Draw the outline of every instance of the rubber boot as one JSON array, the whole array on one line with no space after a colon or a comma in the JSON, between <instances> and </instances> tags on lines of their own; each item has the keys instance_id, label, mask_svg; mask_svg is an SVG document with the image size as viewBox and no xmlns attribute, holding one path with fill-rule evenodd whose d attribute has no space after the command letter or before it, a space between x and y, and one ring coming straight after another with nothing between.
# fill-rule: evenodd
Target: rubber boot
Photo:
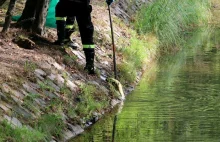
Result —
<instances>
[{"instance_id":1,"label":"rubber boot","mask_svg":"<svg viewBox=\"0 0 220 142\"><path fill-rule=\"evenodd\" d=\"M84 50L84 51L86 59L86 65L84 69L84 70L88 72L88 74L93 75L95 74L94 63L94 59L95 53L93 48L87 48L85 49Z\"/></svg>"},{"instance_id":2,"label":"rubber boot","mask_svg":"<svg viewBox=\"0 0 220 142\"><path fill-rule=\"evenodd\" d=\"M58 39L54 42L55 45L59 45L63 46L64 45L65 33L65 28L66 22L61 20L57 20L59 21L56 21L57 27L57 35Z\"/></svg>"}]
</instances>

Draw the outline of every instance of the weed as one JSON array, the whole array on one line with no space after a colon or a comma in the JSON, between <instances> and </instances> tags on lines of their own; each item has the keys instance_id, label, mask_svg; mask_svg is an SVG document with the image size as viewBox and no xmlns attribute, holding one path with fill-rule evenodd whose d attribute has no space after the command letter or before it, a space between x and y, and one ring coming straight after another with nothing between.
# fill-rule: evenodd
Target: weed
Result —
<instances>
[{"instance_id":1,"label":"weed","mask_svg":"<svg viewBox=\"0 0 220 142\"><path fill-rule=\"evenodd\" d=\"M160 41L160 45L165 48L177 46L184 41L182 40L181 36L181 32L187 29L191 28L195 25L200 25L208 22L210 16L209 9L210 5L208 0L195 1L189 0L159 0L157 1L152 2L147 6L142 8L140 12L138 14L137 19L135 23L135 26L138 32L143 34L147 33L151 33L156 34Z\"/></svg>"},{"instance_id":2,"label":"weed","mask_svg":"<svg viewBox=\"0 0 220 142\"><path fill-rule=\"evenodd\" d=\"M37 81L37 82L40 87L42 91L45 90L50 92L54 92L56 90L49 84L53 81L49 80L44 80L46 81L41 82L43 81Z\"/></svg>"},{"instance_id":3,"label":"weed","mask_svg":"<svg viewBox=\"0 0 220 142\"><path fill-rule=\"evenodd\" d=\"M0 141L4 141L17 142L37 142L45 140L45 134L33 129L28 129L28 128L24 126L20 127L12 127L8 122L4 121L0 123Z\"/></svg>"},{"instance_id":4,"label":"weed","mask_svg":"<svg viewBox=\"0 0 220 142\"><path fill-rule=\"evenodd\" d=\"M75 66L77 57L76 56L72 56L66 55L63 57L63 62L68 65L68 66L73 67Z\"/></svg>"},{"instance_id":5,"label":"weed","mask_svg":"<svg viewBox=\"0 0 220 142\"><path fill-rule=\"evenodd\" d=\"M99 89L94 85L86 84L85 84L81 86L82 91L79 97L80 101L81 101L76 107L76 112L81 116L87 116L85 115L91 116L93 111L99 111L104 108L108 105L108 99L106 94Z\"/></svg>"},{"instance_id":6,"label":"weed","mask_svg":"<svg viewBox=\"0 0 220 142\"><path fill-rule=\"evenodd\" d=\"M125 82L131 83L135 81L136 77L136 71L142 69L143 65L146 64L146 59L148 58L148 54L147 53L151 47L152 46L143 40L139 39L139 37L134 33L132 33L132 36L130 41L130 45L129 47L125 47L120 49L120 52L122 52L124 58L124 62L120 63L117 68L119 72L119 79L122 84L127 83Z\"/></svg>"},{"instance_id":7,"label":"weed","mask_svg":"<svg viewBox=\"0 0 220 142\"><path fill-rule=\"evenodd\" d=\"M36 129L42 133L46 134L47 138L47 140L50 140L54 135L57 138L61 138L62 134L62 131L65 127L65 125L63 121L61 116L56 114L46 114L42 116L38 121L35 126Z\"/></svg>"},{"instance_id":8,"label":"weed","mask_svg":"<svg viewBox=\"0 0 220 142\"><path fill-rule=\"evenodd\" d=\"M126 84L126 82L129 83L133 83L135 81L136 77L136 70L132 62L128 63L129 62L125 62L121 64L120 63L117 67L119 72L119 79L122 84Z\"/></svg>"},{"instance_id":9,"label":"weed","mask_svg":"<svg viewBox=\"0 0 220 142\"><path fill-rule=\"evenodd\" d=\"M66 97L67 97L70 98L68 97L72 98L71 95L72 97L72 92L65 84L64 86L60 88L60 93Z\"/></svg>"},{"instance_id":10,"label":"weed","mask_svg":"<svg viewBox=\"0 0 220 142\"><path fill-rule=\"evenodd\" d=\"M36 79L34 75L33 74L35 70L37 67L37 65L36 64L29 61L26 61L24 65L24 72L26 77L33 81Z\"/></svg>"}]
</instances>

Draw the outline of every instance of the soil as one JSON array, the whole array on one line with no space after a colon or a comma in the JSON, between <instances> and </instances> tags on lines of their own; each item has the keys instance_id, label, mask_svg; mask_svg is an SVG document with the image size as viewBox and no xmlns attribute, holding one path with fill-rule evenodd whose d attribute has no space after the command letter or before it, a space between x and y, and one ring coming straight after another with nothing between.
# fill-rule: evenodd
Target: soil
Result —
<instances>
[{"instance_id":1,"label":"soil","mask_svg":"<svg viewBox=\"0 0 220 142\"><path fill-rule=\"evenodd\" d=\"M0 66L1 64L0 73L0 83L10 82L19 77L25 76L25 66L27 62L35 64L40 67L43 67L44 64L53 61L55 61L60 64L67 67L71 72L78 73L85 75L86 73L81 71L77 68L72 66L71 67L63 62L64 56L69 55L65 51L58 46L53 45L53 43L56 39L56 29L47 28L47 35L43 37L38 36L27 33L19 29L11 27L9 31L6 35L0 34ZM91 4L93 5L92 20L94 24L95 28L95 34L94 36L96 44L96 63L97 69L101 69L105 72L105 76L111 75L112 69L111 65L112 59L108 57L112 55L109 21L109 17L107 7L102 5L100 6L98 5L100 0L96 0ZM27 41L24 42L24 44L17 44L16 39L21 36L25 37L34 43L35 47L29 46ZM115 27L116 40L121 34L129 38L129 34L121 27ZM16 5L15 15L19 14L24 6L24 0L19 0ZM78 50L83 54L81 44L79 32L74 32L74 38L76 38L79 45L80 46ZM0 13L1 25L2 25L4 18L6 10L6 6L0 9ZM85 63L84 59L78 62L83 66ZM118 60L120 63L120 54ZM0 25L0 31L2 28Z\"/></svg>"}]
</instances>

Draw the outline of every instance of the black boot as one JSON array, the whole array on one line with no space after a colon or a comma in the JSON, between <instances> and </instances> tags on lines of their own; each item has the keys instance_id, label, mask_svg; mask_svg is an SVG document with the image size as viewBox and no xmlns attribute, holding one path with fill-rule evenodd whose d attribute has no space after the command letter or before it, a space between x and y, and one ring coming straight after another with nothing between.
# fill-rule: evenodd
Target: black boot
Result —
<instances>
[{"instance_id":1,"label":"black boot","mask_svg":"<svg viewBox=\"0 0 220 142\"><path fill-rule=\"evenodd\" d=\"M88 72L88 74L93 75L95 74L94 63L94 59L95 53L93 48L87 48L85 49L84 50L84 51L86 59L86 65L84 69L84 70Z\"/></svg>"},{"instance_id":2,"label":"black boot","mask_svg":"<svg viewBox=\"0 0 220 142\"><path fill-rule=\"evenodd\" d=\"M65 34L65 30L66 22L61 20L57 20L59 21L56 21L57 27L57 35L58 39L54 42L55 45L59 45L63 46L64 44Z\"/></svg>"}]
</instances>

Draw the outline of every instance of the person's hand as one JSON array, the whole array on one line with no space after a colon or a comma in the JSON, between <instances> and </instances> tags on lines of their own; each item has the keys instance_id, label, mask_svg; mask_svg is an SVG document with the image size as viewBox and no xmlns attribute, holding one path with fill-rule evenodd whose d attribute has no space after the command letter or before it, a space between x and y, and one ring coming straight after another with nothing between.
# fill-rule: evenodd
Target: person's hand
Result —
<instances>
[{"instance_id":1,"label":"person's hand","mask_svg":"<svg viewBox=\"0 0 220 142\"><path fill-rule=\"evenodd\" d=\"M114 0L106 0L106 3L109 5L111 5L112 2L114 2Z\"/></svg>"}]
</instances>

